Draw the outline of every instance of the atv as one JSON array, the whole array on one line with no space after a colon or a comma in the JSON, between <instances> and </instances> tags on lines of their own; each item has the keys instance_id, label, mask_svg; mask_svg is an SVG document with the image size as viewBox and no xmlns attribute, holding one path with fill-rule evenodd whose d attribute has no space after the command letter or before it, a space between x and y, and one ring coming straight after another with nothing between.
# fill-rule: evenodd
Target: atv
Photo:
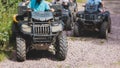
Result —
<instances>
[{"instance_id":1,"label":"atv","mask_svg":"<svg viewBox=\"0 0 120 68\"><path fill-rule=\"evenodd\" d=\"M73 29L73 25L76 19L76 12L78 11L77 6L77 5L76 1L72 1L74 2L68 2L66 5L64 1L62 4L61 4L63 8L62 9L62 21L63 21L65 26L64 29L65 30L72 30ZM54 4L60 4L56 2L55 2Z\"/></svg>"},{"instance_id":2,"label":"atv","mask_svg":"<svg viewBox=\"0 0 120 68\"><path fill-rule=\"evenodd\" d=\"M98 31L100 35L101 38L107 38L109 32L110 34L111 30L111 23L110 12L109 11L105 11L105 9L103 12L103 8L100 8L100 5L96 5L92 4L94 5L88 4L87 4L83 7L85 7L84 11L80 11L76 14L77 18L77 20L75 24L74 25L74 31L73 29L74 33L75 36L80 36L80 34L84 31L88 30L89 31Z\"/></svg>"},{"instance_id":3,"label":"atv","mask_svg":"<svg viewBox=\"0 0 120 68\"><path fill-rule=\"evenodd\" d=\"M72 30L73 24L73 16L69 9L67 8L63 8L62 11L62 21L63 21L65 26L64 29L65 30Z\"/></svg>"},{"instance_id":4,"label":"atv","mask_svg":"<svg viewBox=\"0 0 120 68\"><path fill-rule=\"evenodd\" d=\"M27 7L26 5L24 6L21 4L24 2L20 3L19 2L18 11L18 15L15 15L13 18L14 22L12 26L12 32L15 37L16 43L16 56L18 61L24 61L26 60L27 52L28 52L33 49L40 50L47 50L53 53L56 57L57 58L60 60L65 60L65 59L67 55L67 51L68 47L67 43L67 39L66 35L63 31L63 27L62 23L63 23L61 19L60 18L61 11L58 11L59 8L56 10L55 8L55 12L48 11L44 12L37 12L31 11L27 11ZM57 7L59 5L53 5Z\"/></svg>"},{"instance_id":5,"label":"atv","mask_svg":"<svg viewBox=\"0 0 120 68\"><path fill-rule=\"evenodd\" d=\"M75 23L76 19L76 14L78 11L78 6L76 0L73 0L73 2L69 2L69 8L73 16L73 20Z\"/></svg>"},{"instance_id":6,"label":"atv","mask_svg":"<svg viewBox=\"0 0 120 68\"><path fill-rule=\"evenodd\" d=\"M72 30L73 29L73 25L76 20L76 12L78 11L77 6L77 5L76 1L72 1L74 2L69 2L68 5L66 5L62 4L63 8L63 10L62 19L65 24L65 30Z\"/></svg>"}]
</instances>

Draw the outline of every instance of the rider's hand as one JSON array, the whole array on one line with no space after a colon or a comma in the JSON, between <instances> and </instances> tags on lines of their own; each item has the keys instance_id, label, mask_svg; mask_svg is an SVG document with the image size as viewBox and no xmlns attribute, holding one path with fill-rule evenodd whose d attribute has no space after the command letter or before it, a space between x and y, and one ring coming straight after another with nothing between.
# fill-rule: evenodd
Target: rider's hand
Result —
<instances>
[{"instance_id":1,"label":"rider's hand","mask_svg":"<svg viewBox=\"0 0 120 68\"><path fill-rule=\"evenodd\" d=\"M66 3L65 1L64 5L68 5L67 1Z\"/></svg>"},{"instance_id":2,"label":"rider's hand","mask_svg":"<svg viewBox=\"0 0 120 68\"><path fill-rule=\"evenodd\" d=\"M23 6L27 5L26 4L25 1L22 5Z\"/></svg>"},{"instance_id":3,"label":"rider's hand","mask_svg":"<svg viewBox=\"0 0 120 68\"><path fill-rule=\"evenodd\" d=\"M26 0L25 2L27 5L30 1L31 0Z\"/></svg>"},{"instance_id":4,"label":"rider's hand","mask_svg":"<svg viewBox=\"0 0 120 68\"><path fill-rule=\"evenodd\" d=\"M53 12L55 11L53 8L49 9Z\"/></svg>"},{"instance_id":5,"label":"rider's hand","mask_svg":"<svg viewBox=\"0 0 120 68\"><path fill-rule=\"evenodd\" d=\"M84 7L87 5L84 5L86 4L82 5Z\"/></svg>"},{"instance_id":6,"label":"rider's hand","mask_svg":"<svg viewBox=\"0 0 120 68\"><path fill-rule=\"evenodd\" d=\"M29 3L29 0L26 1L25 3L24 1L22 5L24 6Z\"/></svg>"},{"instance_id":7,"label":"rider's hand","mask_svg":"<svg viewBox=\"0 0 120 68\"><path fill-rule=\"evenodd\" d=\"M33 11L29 8L26 10L29 12Z\"/></svg>"}]
</instances>

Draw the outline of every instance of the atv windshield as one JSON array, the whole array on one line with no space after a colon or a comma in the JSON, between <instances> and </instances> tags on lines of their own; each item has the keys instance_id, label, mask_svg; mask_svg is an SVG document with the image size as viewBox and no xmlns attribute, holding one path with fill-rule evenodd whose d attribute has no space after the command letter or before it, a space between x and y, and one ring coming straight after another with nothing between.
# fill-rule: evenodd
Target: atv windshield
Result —
<instances>
[{"instance_id":1,"label":"atv windshield","mask_svg":"<svg viewBox=\"0 0 120 68\"><path fill-rule=\"evenodd\" d=\"M94 5L86 4L85 11L89 12L90 13L97 12L99 9L98 5Z\"/></svg>"},{"instance_id":2,"label":"atv windshield","mask_svg":"<svg viewBox=\"0 0 120 68\"><path fill-rule=\"evenodd\" d=\"M32 12L32 18L36 20L43 21L47 21L53 19L53 15L52 12Z\"/></svg>"}]
</instances>

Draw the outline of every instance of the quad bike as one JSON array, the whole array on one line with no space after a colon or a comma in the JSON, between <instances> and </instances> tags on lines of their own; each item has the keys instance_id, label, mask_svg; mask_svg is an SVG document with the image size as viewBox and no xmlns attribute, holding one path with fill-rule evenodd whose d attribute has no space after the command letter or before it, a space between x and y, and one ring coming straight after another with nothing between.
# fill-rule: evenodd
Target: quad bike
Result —
<instances>
[{"instance_id":1,"label":"quad bike","mask_svg":"<svg viewBox=\"0 0 120 68\"><path fill-rule=\"evenodd\" d=\"M64 3L62 4L63 8L62 13L62 19L65 25L65 30L72 30L73 29L73 25L76 20L76 15L77 9L77 5L76 1L72 2L69 2L66 6Z\"/></svg>"},{"instance_id":2,"label":"quad bike","mask_svg":"<svg viewBox=\"0 0 120 68\"><path fill-rule=\"evenodd\" d=\"M73 29L73 25L76 20L76 14L78 10L77 8L77 4L76 0L72 1L74 2L64 2L62 3L58 1L57 1L52 4L58 4L62 5L63 9L62 7L62 20L64 23L64 30L72 30ZM66 3L68 4L65 4Z\"/></svg>"},{"instance_id":3,"label":"quad bike","mask_svg":"<svg viewBox=\"0 0 120 68\"><path fill-rule=\"evenodd\" d=\"M27 7L22 5L22 3L20 3L18 7L18 15L14 16L13 18L14 22L12 26L12 30L13 34L15 37L16 42L16 46L17 60L20 61L24 61L26 60L27 52L28 52L33 49L40 50L47 50L53 52L54 55L55 53L56 58L58 58L60 60L65 60L65 59L67 55L67 51L68 47L67 44L66 33L65 35L63 31L62 20L60 18L60 14L62 13L56 10L55 11L55 12L48 11L44 12L37 12L31 11L27 11ZM57 6L59 7L58 5L53 5L57 7Z\"/></svg>"},{"instance_id":4,"label":"quad bike","mask_svg":"<svg viewBox=\"0 0 120 68\"><path fill-rule=\"evenodd\" d=\"M62 22L63 20L65 27L64 25L64 30L72 30L73 24L73 17L69 9L67 9L63 8L62 11Z\"/></svg>"},{"instance_id":5,"label":"quad bike","mask_svg":"<svg viewBox=\"0 0 120 68\"><path fill-rule=\"evenodd\" d=\"M78 11L78 6L76 0L72 0L74 1L69 3L69 8L73 16L73 20L75 23L76 19L76 14Z\"/></svg>"},{"instance_id":6,"label":"quad bike","mask_svg":"<svg viewBox=\"0 0 120 68\"><path fill-rule=\"evenodd\" d=\"M101 38L107 38L109 32L110 34L111 30L111 20L109 11L105 11L105 9L104 11L100 11L101 8L102 10L104 9L99 7L101 6L97 5L93 5L87 4L85 6L85 10L84 11L80 11L76 14L77 16L77 21L74 26L74 30L72 31L74 31L74 35L76 36L80 36L81 33L86 30L93 31L98 31L100 35Z\"/></svg>"}]
</instances>

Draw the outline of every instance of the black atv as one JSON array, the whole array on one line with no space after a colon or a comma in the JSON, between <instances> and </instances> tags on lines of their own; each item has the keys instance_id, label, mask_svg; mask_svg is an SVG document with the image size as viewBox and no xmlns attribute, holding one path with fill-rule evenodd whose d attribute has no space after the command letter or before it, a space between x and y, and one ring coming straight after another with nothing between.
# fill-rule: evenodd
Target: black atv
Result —
<instances>
[{"instance_id":1,"label":"black atv","mask_svg":"<svg viewBox=\"0 0 120 68\"><path fill-rule=\"evenodd\" d=\"M64 29L65 30L72 30L73 29L73 25L76 20L76 12L78 11L77 6L76 0L72 1L74 2L68 2L66 5L65 2L62 2L62 3L58 1L53 3L54 4L58 4L62 5L62 18L61 16L63 23L64 21L64 26L65 24Z\"/></svg>"},{"instance_id":2,"label":"black atv","mask_svg":"<svg viewBox=\"0 0 120 68\"><path fill-rule=\"evenodd\" d=\"M65 27L64 25L64 30L72 30L73 24L73 16L70 11L69 9L63 8L62 11L62 22L63 20Z\"/></svg>"},{"instance_id":3,"label":"black atv","mask_svg":"<svg viewBox=\"0 0 120 68\"><path fill-rule=\"evenodd\" d=\"M73 2L69 2L69 8L73 16L73 20L75 23L76 19L76 14L78 11L78 6L76 0L73 0Z\"/></svg>"},{"instance_id":4,"label":"black atv","mask_svg":"<svg viewBox=\"0 0 120 68\"><path fill-rule=\"evenodd\" d=\"M109 32L110 34L111 30L111 20L109 11L101 11L103 8L100 7L100 5L93 5L87 4L83 7L85 7L85 9L82 13L82 11L79 11L77 14L77 21L74 26L74 35L76 36L80 36L81 33L86 30L91 31L98 31L100 35L101 38L107 38Z\"/></svg>"},{"instance_id":5,"label":"black atv","mask_svg":"<svg viewBox=\"0 0 120 68\"><path fill-rule=\"evenodd\" d=\"M12 26L12 30L14 37L15 35L16 42L16 46L17 60L20 61L25 61L26 59L26 53L31 50L33 49L40 50L47 50L53 53L54 55L55 53L56 58L58 58L60 60L65 60L67 53L68 46L67 43L67 39L66 34L64 34L63 30L62 21L58 15L62 13L58 11L53 12L49 11L43 12L39 12L27 11L27 7L26 6L22 6L22 3L20 3L18 7L18 15L14 17L14 22Z\"/></svg>"},{"instance_id":6,"label":"black atv","mask_svg":"<svg viewBox=\"0 0 120 68\"><path fill-rule=\"evenodd\" d=\"M62 13L62 19L65 25L65 30L72 30L73 29L73 25L76 19L77 5L76 1L74 2L68 2L68 4L66 6L63 1L62 8L63 6Z\"/></svg>"}]
</instances>

